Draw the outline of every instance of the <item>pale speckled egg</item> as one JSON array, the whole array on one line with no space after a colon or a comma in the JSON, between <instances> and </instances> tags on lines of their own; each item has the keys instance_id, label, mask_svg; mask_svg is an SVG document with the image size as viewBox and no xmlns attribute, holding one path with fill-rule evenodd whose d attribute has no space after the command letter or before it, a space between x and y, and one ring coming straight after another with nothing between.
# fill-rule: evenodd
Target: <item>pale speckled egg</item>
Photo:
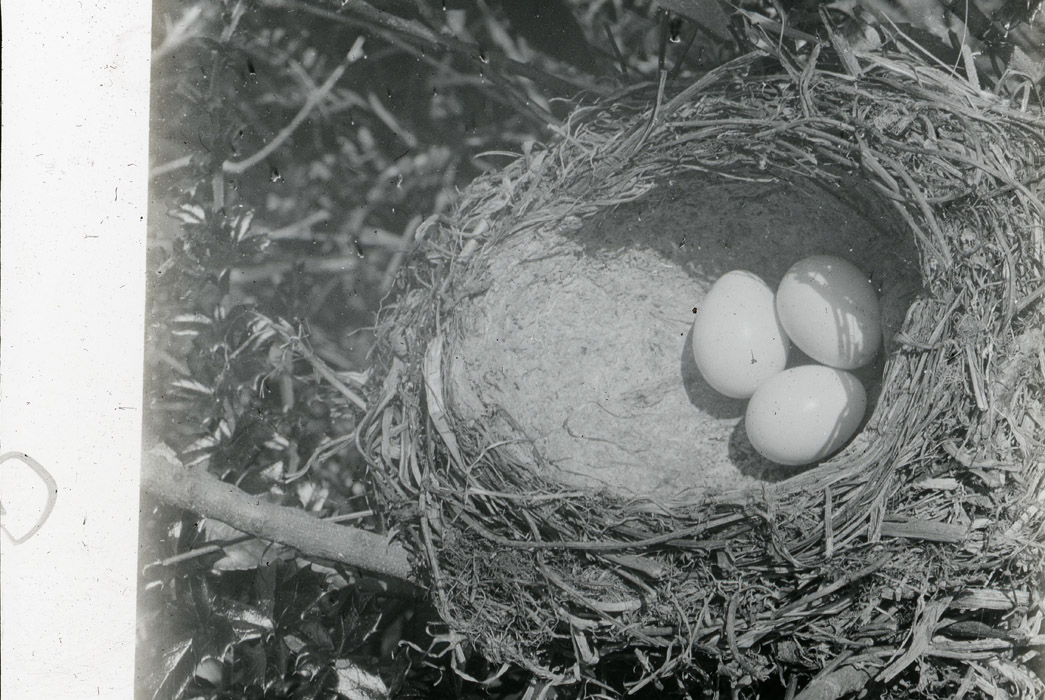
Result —
<instances>
[{"instance_id":1,"label":"pale speckled egg","mask_svg":"<svg viewBox=\"0 0 1045 700\"><path fill-rule=\"evenodd\" d=\"M746 409L745 426L749 441L758 452L771 461L784 465L804 465L824 459L838 450L853 436L863 419L867 403L865 389L858 379L848 371L817 365L806 365L785 370L766 380L753 394Z\"/></svg>"},{"instance_id":2,"label":"pale speckled egg","mask_svg":"<svg viewBox=\"0 0 1045 700\"><path fill-rule=\"evenodd\" d=\"M843 369L853 369L869 364L882 345L881 315L878 297L868 277L850 262L838 257L819 255L806 258L793 265L786 273L777 290L776 305L778 316L791 341L811 358L828 366Z\"/></svg>"},{"instance_id":3,"label":"pale speckled egg","mask_svg":"<svg viewBox=\"0 0 1045 700\"><path fill-rule=\"evenodd\" d=\"M692 329L692 350L697 367L709 385L722 394L734 398L748 398L762 382L785 368L790 348L790 343L777 317L772 290L757 274L736 269L724 275L715 282L699 306Z\"/></svg>"}]
</instances>

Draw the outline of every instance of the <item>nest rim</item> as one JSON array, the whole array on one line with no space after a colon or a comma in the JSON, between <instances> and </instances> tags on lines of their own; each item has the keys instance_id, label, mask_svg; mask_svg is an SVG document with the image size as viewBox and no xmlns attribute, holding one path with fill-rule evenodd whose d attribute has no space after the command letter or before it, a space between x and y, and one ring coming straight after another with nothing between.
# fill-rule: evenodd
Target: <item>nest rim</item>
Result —
<instances>
[{"instance_id":1,"label":"nest rim","mask_svg":"<svg viewBox=\"0 0 1045 700\"><path fill-rule=\"evenodd\" d=\"M473 636L489 658L522 666L552 684L594 678L600 651L623 639L660 651L662 662L633 675L631 689L674 675L696 672L695 654L713 658L740 684L767 676L764 646L778 645L831 608L851 588L874 586L905 567L946 570L936 559L918 564L912 552L928 545L960 549L968 543L970 529L945 520L917 494L940 495L916 483L975 480L1003 463L1016 472L993 528L1031 533L1041 514L1026 519L1029 498L1041 490L1044 466L1034 461L1042 426L1020 437L1027 405L1025 368L1043 349L1032 319L1042 320L1041 195L1042 163L1026 144L1045 146L1045 122L903 53L861 56L858 76L776 54L777 71L761 76L751 70L768 56L758 51L716 68L660 105L655 86L632 87L613 100L576 110L552 147L528 150L498 173L480 177L463 193L453 216L429 218L416 232L419 263L379 320L378 378L357 439L378 491L432 586L437 609L450 629ZM882 378L890 398L879 406L868 427L885 438L844 451L813 469L763 488L704 495L696 502L664 503L566 489L520 465L496 459L498 438L455 420L444 399L443 364L453 297L480 276L484 250L565 213L577 217L642 196L658 181L657 162L703 144L717 144L689 163L715 175L744 178L761 174L835 182L847 174L869 184L916 240L924 292L910 310ZM481 603L464 600L478 590L460 580L493 575L489 567L469 567L454 549L483 549L505 554L502 563L525 581ZM998 225L997 260L1002 266L1002 282L976 289L985 272L962 259L959 238L973 226ZM746 573L776 567L791 571L792 584L775 583L776 603L751 601L734 583ZM991 153L998 143L977 141L985 162L970 162L969 152L952 146L979 128L998 135L1011 152ZM924 118L937 133L937 144L917 147L893 134L908 116L907 128ZM510 607L540 600L543 593L558 606L533 623ZM920 590L934 601L962 595L958 580ZM700 588L717 589L712 611L691 612ZM679 572L701 584L681 594L665 594ZM590 579L597 570L613 570L618 580L602 593ZM916 613L912 625L937 625L946 607ZM837 106L842 94L859 103L877 122ZM877 673L881 680L904 657L902 644ZM939 160L922 172L908 168L914 154ZM1003 404L1008 414L984 428L983 415ZM1006 367L990 367L982 358L991 352L1007 355ZM891 114L883 93L910 101ZM721 557L734 560L703 566L693 556ZM1006 207L984 210L984 199L1006 198ZM727 142L741 151L744 163L719 147ZM634 527L613 530L614 521L632 522ZM938 401L945 380L950 401ZM979 431L979 452L967 438ZM1011 251L1033 252L1028 262ZM1020 479L1031 494L1017 494ZM506 619L522 629L506 632ZM739 624L741 612L755 622Z\"/></svg>"}]
</instances>

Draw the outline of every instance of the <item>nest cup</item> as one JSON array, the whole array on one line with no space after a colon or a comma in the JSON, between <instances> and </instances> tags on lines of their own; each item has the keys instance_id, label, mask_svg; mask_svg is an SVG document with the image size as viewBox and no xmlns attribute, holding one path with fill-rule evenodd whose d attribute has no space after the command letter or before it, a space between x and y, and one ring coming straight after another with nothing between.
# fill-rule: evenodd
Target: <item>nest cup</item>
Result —
<instances>
[{"instance_id":1,"label":"nest cup","mask_svg":"<svg viewBox=\"0 0 1045 700\"><path fill-rule=\"evenodd\" d=\"M817 52L802 62L787 56L747 55L658 100L655 87L641 86L573 114L554 145L529 151L463 190L452 216L431 219L418 229L416 260L378 323L381 346L369 409L357 435L387 515L411 550L447 629L442 642L475 644L489 661L523 666L548 684L586 682L632 692L674 680L764 691L775 683L894 684L930 664L940 691L963 681L1023 694L1043 689L1026 656L1037 638L1035 581L1042 573L1039 494L1042 475L1043 269L1042 186L1045 125L1040 114L982 91L908 54L849 57L850 74L817 66ZM743 433L743 402L715 395L696 372L688 346L693 310L715 278L732 269L751 269L773 286L794 261L822 252L843 257L869 273L881 296L886 341L875 365L863 371L872 408L858 435L842 452L806 470L773 466L752 452ZM983 628L971 637L946 632L973 616ZM977 663L987 649L998 664Z\"/></svg>"}]
</instances>

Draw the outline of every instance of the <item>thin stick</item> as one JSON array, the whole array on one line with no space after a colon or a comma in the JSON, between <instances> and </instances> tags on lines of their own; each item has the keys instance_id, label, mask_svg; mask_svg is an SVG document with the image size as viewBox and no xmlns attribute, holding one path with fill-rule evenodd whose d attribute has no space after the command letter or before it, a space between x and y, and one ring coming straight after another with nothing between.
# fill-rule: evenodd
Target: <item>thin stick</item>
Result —
<instances>
[{"instance_id":1,"label":"thin stick","mask_svg":"<svg viewBox=\"0 0 1045 700\"><path fill-rule=\"evenodd\" d=\"M240 161L225 161L222 167L223 171L230 174L241 174L269 156L285 142L322 100L326 97L349 66L363 57L362 49L363 37L358 37L343 61L338 65L323 84L316 90L309 95L305 103L289 124L280 131L273 140L253 155Z\"/></svg>"},{"instance_id":2,"label":"thin stick","mask_svg":"<svg viewBox=\"0 0 1045 700\"><path fill-rule=\"evenodd\" d=\"M604 25L605 30L614 54L618 61L620 69L622 75L628 75L628 69L626 61L620 49L612 32L612 28L607 21Z\"/></svg>"},{"instance_id":3,"label":"thin stick","mask_svg":"<svg viewBox=\"0 0 1045 700\"><path fill-rule=\"evenodd\" d=\"M192 155L190 154L157 166L151 169L149 173L150 178L155 178L170 172L186 167L191 164Z\"/></svg>"},{"instance_id":4,"label":"thin stick","mask_svg":"<svg viewBox=\"0 0 1045 700\"><path fill-rule=\"evenodd\" d=\"M143 464L142 489L164 502L225 523L238 530L262 539L281 543L297 549L304 555L341 563L408 582L412 582L412 570L406 550L383 535L318 519L300 509L275 505L223 481L204 469L183 467L167 449L159 448L148 452Z\"/></svg>"},{"instance_id":5,"label":"thin stick","mask_svg":"<svg viewBox=\"0 0 1045 700\"><path fill-rule=\"evenodd\" d=\"M327 221L331 218L331 213L324 209L313 213L298 221L265 233L270 240L274 240L290 238L307 238L311 237L310 230L313 225ZM304 235L298 235L300 231Z\"/></svg>"},{"instance_id":6,"label":"thin stick","mask_svg":"<svg viewBox=\"0 0 1045 700\"><path fill-rule=\"evenodd\" d=\"M348 388L326 364L322 359L317 356L309 349L303 347L302 351L306 359L319 374L359 409L365 411L367 407L366 401L355 392Z\"/></svg>"}]
</instances>

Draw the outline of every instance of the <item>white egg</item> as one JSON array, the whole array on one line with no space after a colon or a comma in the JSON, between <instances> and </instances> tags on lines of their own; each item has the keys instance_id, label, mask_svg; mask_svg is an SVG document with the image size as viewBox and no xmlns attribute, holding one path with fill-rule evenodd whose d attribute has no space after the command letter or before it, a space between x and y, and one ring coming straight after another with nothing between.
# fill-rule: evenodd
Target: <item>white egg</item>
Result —
<instances>
[{"instance_id":1,"label":"white egg","mask_svg":"<svg viewBox=\"0 0 1045 700\"><path fill-rule=\"evenodd\" d=\"M797 262L786 273L777 290L776 305L779 318L791 341L814 360L835 368L854 369L868 364L879 350L882 340L881 315L878 298L867 276L846 260L830 256L813 256Z\"/></svg>"},{"instance_id":2,"label":"white egg","mask_svg":"<svg viewBox=\"0 0 1045 700\"><path fill-rule=\"evenodd\" d=\"M834 453L850 439L858 428L866 409L866 392L859 380L847 371L816 365L806 365L783 371L766 380L754 393L748 404L745 416L745 426L748 438L757 451L771 461L785 465L802 465L820 460Z\"/></svg>"},{"instance_id":3,"label":"white egg","mask_svg":"<svg viewBox=\"0 0 1045 700\"><path fill-rule=\"evenodd\" d=\"M759 277L749 271L735 270L724 275L716 281L700 304L693 324L692 348L696 365L707 382L718 392L734 398L748 398L763 381L782 370L786 366L790 345L777 317L772 289Z\"/></svg>"}]
</instances>

